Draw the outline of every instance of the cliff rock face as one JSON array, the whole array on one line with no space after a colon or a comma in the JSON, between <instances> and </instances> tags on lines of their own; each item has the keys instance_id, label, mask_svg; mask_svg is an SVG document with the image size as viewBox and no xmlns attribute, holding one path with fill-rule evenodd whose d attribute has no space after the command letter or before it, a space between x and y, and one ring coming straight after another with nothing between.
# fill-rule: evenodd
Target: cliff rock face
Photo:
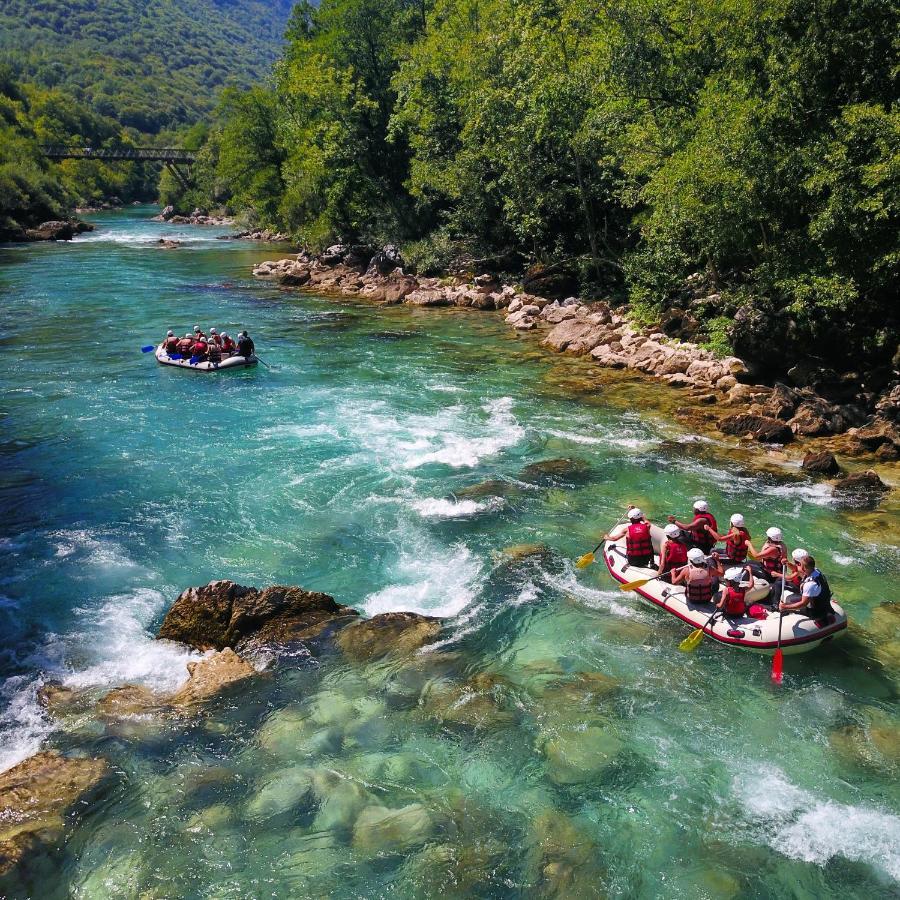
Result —
<instances>
[{"instance_id":1,"label":"cliff rock face","mask_svg":"<svg viewBox=\"0 0 900 900\"><path fill-rule=\"evenodd\" d=\"M188 588L176 600L164 620L157 637L181 642L200 650L238 648L252 638L257 643L303 640L315 637L333 621L359 615L354 609L340 605L329 595L290 586L273 586L260 590L254 587L245 587L230 581L214 581L205 586Z\"/></svg>"},{"instance_id":2,"label":"cliff rock face","mask_svg":"<svg viewBox=\"0 0 900 900\"><path fill-rule=\"evenodd\" d=\"M106 761L96 759L69 759L51 750L33 756L0 775L0 876L13 868L25 854L42 842L57 839L64 826L64 814L81 796L100 781L107 769Z\"/></svg>"}]
</instances>

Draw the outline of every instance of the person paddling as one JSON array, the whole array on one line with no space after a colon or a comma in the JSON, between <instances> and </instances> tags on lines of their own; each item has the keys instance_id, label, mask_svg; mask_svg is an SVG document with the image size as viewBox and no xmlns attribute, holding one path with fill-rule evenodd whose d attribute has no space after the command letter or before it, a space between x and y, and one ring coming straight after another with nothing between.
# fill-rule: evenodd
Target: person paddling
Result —
<instances>
[{"instance_id":1,"label":"person paddling","mask_svg":"<svg viewBox=\"0 0 900 900\"><path fill-rule=\"evenodd\" d=\"M807 554L800 562L799 568L802 579L800 587L800 596L798 600L789 602L783 599L779 604L779 610L783 612L804 612L818 624L827 622L834 613L831 603L832 593L826 578L816 566L815 558Z\"/></svg>"},{"instance_id":2,"label":"person paddling","mask_svg":"<svg viewBox=\"0 0 900 900\"><path fill-rule=\"evenodd\" d=\"M222 344L222 337L218 333L216 327L211 327L210 329L209 344L216 344L216 346L221 348Z\"/></svg>"},{"instance_id":3,"label":"person paddling","mask_svg":"<svg viewBox=\"0 0 900 900\"><path fill-rule=\"evenodd\" d=\"M743 616L747 613L746 598L746 592L753 583L753 576L749 567L734 566L725 571L724 575L726 584L716 607L722 610L726 616Z\"/></svg>"},{"instance_id":4,"label":"person paddling","mask_svg":"<svg viewBox=\"0 0 900 900\"><path fill-rule=\"evenodd\" d=\"M701 549L695 547L687 551L688 566L677 571L672 578L672 584L684 584L686 600L689 605L705 605L713 602L713 598L718 589L718 577L723 573L716 557L708 559Z\"/></svg>"},{"instance_id":5,"label":"person paddling","mask_svg":"<svg viewBox=\"0 0 900 900\"><path fill-rule=\"evenodd\" d=\"M787 563L787 575L784 582L784 586L787 592L798 593L804 576L801 570L802 561L810 555L805 549L797 548L791 552L791 559ZM782 580L779 579L772 583L768 600L775 608L782 598Z\"/></svg>"},{"instance_id":6,"label":"person paddling","mask_svg":"<svg viewBox=\"0 0 900 900\"><path fill-rule=\"evenodd\" d=\"M716 541L725 541L725 548L724 555L733 564L743 563L747 558L751 536L745 525L744 515L736 512L730 519L730 529L725 535L721 535L711 528L707 529L711 537Z\"/></svg>"},{"instance_id":7,"label":"person paddling","mask_svg":"<svg viewBox=\"0 0 900 900\"><path fill-rule=\"evenodd\" d=\"M177 352L186 358L189 358L192 354L194 343L194 339L191 333L186 333L184 337L178 341L177 348Z\"/></svg>"},{"instance_id":8,"label":"person paddling","mask_svg":"<svg viewBox=\"0 0 900 900\"><path fill-rule=\"evenodd\" d=\"M682 531L676 524L667 524L664 530L666 538L661 547L658 573L663 581L672 583L672 572L688 564L688 547L681 539Z\"/></svg>"},{"instance_id":9,"label":"person paddling","mask_svg":"<svg viewBox=\"0 0 900 900\"><path fill-rule=\"evenodd\" d=\"M651 524L644 516L641 510L634 506L629 506L627 514L629 522L621 525L608 534L604 536L604 540L616 541L624 535L626 539L626 554L629 565L641 568L651 567L653 563L653 548L651 536Z\"/></svg>"},{"instance_id":10,"label":"person paddling","mask_svg":"<svg viewBox=\"0 0 900 900\"><path fill-rule=\"evenodd\" d=\"M193 357L197 357L198 361L203 361L207 358L208 346L205 336L198 336L193 345Z\"/></svg>"},{"instance_id":11,"label":"person paddling","mask_svg":"<svg viewBox=\"0 0 900 900\"><path fill-rule=\"evenodd\" d=\"M748 547L751 557L761 562L763 576L773 583L782 578L782 573L788 557L787 548L781 530L776 527L770 527L766 532L766 540L758 553L756 552L752 542L748 541Z\"/></svg>"},{"instance_id":12,"label":"person paddling","mask_svg":"<svg viewBox=\"0 0 900 900\"><path fill-rule=\"evenodd\" d=\"M211 338L208 343L207 356L208 361L216 367L222 360L222 351L220 346Z\"/></svg>"},{"instance_id":13,"label":"person paddling","mask_svg":"<svg viewBox=\"0 0 900 900\"><path fill-rule=\"evenodd\" d=\"M163 342L163 347L167 354L171 355L178 352L179 339L175 335L173 330L168 330L165 338Z\"/></svg>"},{"instance_id":14,"label":"person paddling","mask_svg":"<svg viewBox=\"0 0 900 900\"><path fill-rule=\"evenodd\" d=\"M204 332L200 329L199 325L194 325L193 332L196 340L201 338L205 340L206 336Z\"/></svg>"},{"instance_id":15,"label":"person paddling","mask_svg":"<svg viewBox=\"0 0 900 900\"><path fill-rule=\"evenodd\" d=\"M255 351L255 347L254 343L248 334L246 330L245 330L240 333L237 344L237 354L247 358L253 355Z\"/></svg>"},{"instance_id":16,"label":"person paddling","mask_svg":"<svg viewBox=\"0 0 900 900\"><path fill-rule=\"evenodd\" d=\"M667 516L669 523L677 525L680 529L689 532L693 544L707 554L711 551L715 543L715 539L709 531L715 532L718 526L715 517L710 513L707 501L699 498L693 505L694 519L688 524L678 521L674 515Z\"/></svg>"},{"instance_id":17,"label":"person paddling","mask_svg":"<svg viewBox=\"0 0 900 900\"><path fill-rule=\"evenodd\" d=\"M230 354L234 352L237 348L235 341L226 333L223 332L222 336L222 349L223 353Z\"/></svg>"}]
</instances>

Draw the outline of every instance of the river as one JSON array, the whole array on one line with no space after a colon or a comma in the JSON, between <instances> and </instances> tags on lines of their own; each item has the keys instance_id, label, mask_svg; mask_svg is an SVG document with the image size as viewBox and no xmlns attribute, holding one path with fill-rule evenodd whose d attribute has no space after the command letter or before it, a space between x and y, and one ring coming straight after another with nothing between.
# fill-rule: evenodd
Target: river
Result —
<instances>
[{"instance_id":1,"label":"river","mask_svg":"<svg viewBox=\"0 0 900 900\"><path fill-rule=\"evenodd\" d=\"M579 363L544 352L489 313L391 308L284 293L249 276L251 266L276 250L215 238L224 231L151 223L151 209L96 214L96 231L67 244L0 247L3 452L0 474L0 770L47 746L109 758L116 773L68 830L67 841L6 890L45 897L715 897L896 897L900 886L900 817L896 648L877 635L879 603L895 600L900 571L897 506L857 513L836 507L827 486L793 473L760 474L715 443L686 434L642 402L646 386L573 391ZM740 510L757 538L772 523L818 558L853 623L846 637L809 654L786 658L783 686L769 683L771 660L704 642L694 655L676 651L686 627L614 586L600 564L580 572L571 565L633 501L659 522L670 511L685 517L701 495L722 522ZM403 609L450 617L446 640L413 662L355 666L338 658L283 657L268 676L187 724L82 720L54 725L34 699L43 678L98 689L130 682L170 690L184 680L188 651L152 639L167 608L183 588L215 578L318 589L368 614ZM197 325L249 330L269 367L208 376L159 367L140 347ZM368 807L407 810L393 840L377 846L354 838L353 821ZM520 477L529 464L563 457L579 463L561 477ZM523 544L544 546L520 559L501 550ZM162 235L185 241L173 251L153 245Z\"/></svg>"}]
</instances>

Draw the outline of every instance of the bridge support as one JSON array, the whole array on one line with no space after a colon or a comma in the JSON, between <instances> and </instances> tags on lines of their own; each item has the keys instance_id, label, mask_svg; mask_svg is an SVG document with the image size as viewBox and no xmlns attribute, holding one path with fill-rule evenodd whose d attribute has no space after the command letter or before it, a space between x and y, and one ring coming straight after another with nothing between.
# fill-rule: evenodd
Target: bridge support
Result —
<instances>
[{"instance_id":1,"label":"bridge support","mask_svg":"<svg viewBox=\"0 0 900 900\"><path fill-rule=\"evenodd\" d=\"M177 180L183 189L187 190L190 185L189 175L188 175L181 171L176 163L167 160L165 162L165 166Z\"/></svg>"}]
</instances>

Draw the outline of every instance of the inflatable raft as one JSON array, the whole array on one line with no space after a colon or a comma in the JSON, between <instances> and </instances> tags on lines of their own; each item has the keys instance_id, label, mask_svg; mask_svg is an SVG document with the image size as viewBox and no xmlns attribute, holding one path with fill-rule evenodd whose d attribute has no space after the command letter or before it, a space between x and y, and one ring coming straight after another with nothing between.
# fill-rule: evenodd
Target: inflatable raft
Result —
<instances>
[{"instance_id":1,"label":"inflatable raft","mask_svg":"<svg viewBox=\"0 0 900 900\"><path fill-rule=\"evenodd\" d=\"M220 363L214 364L206 361L194 363L190 363L190 358L185 358L178 355L173 357L168 354L163 345L159 345L154 353L159 364L190 369L200 371L218 371L256 366L259 361L255 355L246 358L237 354L225 355Z\"/></svg>"},{"instance_id":2,"label":"inflatable raft","mask_svg":"<svg viewBox=\"0 0 900 900\"><path fill-rule=\"evenodd\" d=\"M771 655L777 648L780 613L766 609L764 618L717 615L712 624L706 625L714 609L713 604L693 605L687 603L683 585L672 586L660 579L649 582L634 592L682 620L693 629L703 628L706 635L724 644ZM835 614L827 620L815 621L799 612L786 613L783 620L781 646L784 654L796 654L810 650L840 635L847 627L847 617L842 608L831 599ZM652 569L629 566L625 551L625 537L605 543L603 551L604 559L611 576L622 584L656 575L656 566ZM763 605L769 593L769 584L764 578L754 577L754 584L746 596L748 609L753 605ZM661 528L652 525L651 531L656 561L664 534ZM798 598L789 592L787 596L791 602Z\"/></svg>"}]
</instances>

